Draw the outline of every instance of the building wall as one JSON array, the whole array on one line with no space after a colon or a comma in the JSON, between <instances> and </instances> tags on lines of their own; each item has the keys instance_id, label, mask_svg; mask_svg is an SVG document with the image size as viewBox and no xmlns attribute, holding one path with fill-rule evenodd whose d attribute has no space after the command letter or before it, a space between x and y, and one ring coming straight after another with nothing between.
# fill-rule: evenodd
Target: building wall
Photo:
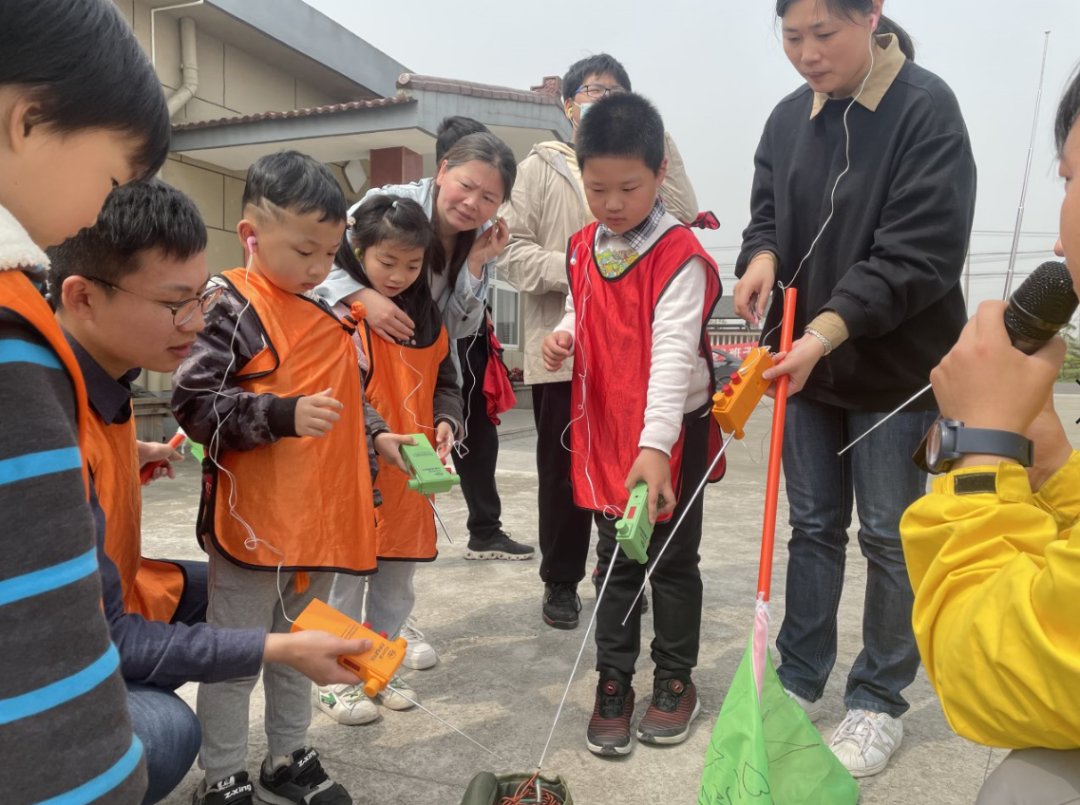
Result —
<instances>
[{"instance_id":1,"label":"building wall","mask_svg":"<svg viewBox=\"0 0 1080 805\"><path fill-rule=\"evenodd\" d=\"M227 44L200 27L197 32L196 52L200 82L194 98L173 118L177 122L206 120L274 110L279 111L336 103L347 99L332 96L265 61L234 46ZM153 22L155 48L151 48L151 8L139 0L113 0L132 27L147 54L153 53L155 69L167 94L181 85L179 17L184 9L155 14Z\"/></svg>"}]
</instances>

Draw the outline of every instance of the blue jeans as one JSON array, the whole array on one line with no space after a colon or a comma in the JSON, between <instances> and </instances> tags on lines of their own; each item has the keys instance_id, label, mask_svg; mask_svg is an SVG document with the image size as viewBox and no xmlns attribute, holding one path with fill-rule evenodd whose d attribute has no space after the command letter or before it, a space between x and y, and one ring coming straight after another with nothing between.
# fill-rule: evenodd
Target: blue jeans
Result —
<instances>
[{"instance_id":1,"label":"blue jeans","mask_svg":"<svg viewBox=\"0 0 1080 805\"><path fill-rule=\"evenodd\" d=\"M813 702L821 697L837 656L837 614L843 586L847 543L853 502L858 506L860 548L868 563L862 630L863 647L848 676L845 698L847 709L864 709L897 717L909 708L901 693L914 679L920 661L911 626L913 596L900 541L899 522L906 508L925 492L926 474L917 470L910 457L937 415L933 412L907 412L896 415L840 458L836 452L885 416L880 413L850 411L797 396L788 401L783 457L792 531L787 572L785 616L776 641L782 662L777 670L785 688Z\"/></svg>"},{"instance_id":2,"label":"blue jeans","mask_svg":"<svg viewBox=\"0 0 1080 805\"><path fill-rule=\"evenodd\" d=\"M134 731L143 743L148 771L149 785L143 804L149 805L165 798L179 783L192 766L200 747L201 733L199 722L191 708L174 693L165 689L127 682L128 706Z\"/></svg>"}]
</instances>

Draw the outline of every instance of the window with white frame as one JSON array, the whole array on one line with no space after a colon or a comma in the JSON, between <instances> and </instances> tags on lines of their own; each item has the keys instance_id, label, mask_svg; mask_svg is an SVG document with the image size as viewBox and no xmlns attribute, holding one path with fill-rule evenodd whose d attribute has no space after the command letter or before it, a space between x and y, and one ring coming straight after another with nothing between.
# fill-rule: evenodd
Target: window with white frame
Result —
<instances>
[{"instance_id":1,"label":"window with white frame","mask_svg":"<svg viewBox=\"0 0 1080 805\"><path fill-rule=\"evenodd\" d=\"M517 348L519 344L519 317L518 292L511 286L503 280L495 279L489 287L489 302L491 306L496 337L504 347Z\"/></svg>"}]
</instances>

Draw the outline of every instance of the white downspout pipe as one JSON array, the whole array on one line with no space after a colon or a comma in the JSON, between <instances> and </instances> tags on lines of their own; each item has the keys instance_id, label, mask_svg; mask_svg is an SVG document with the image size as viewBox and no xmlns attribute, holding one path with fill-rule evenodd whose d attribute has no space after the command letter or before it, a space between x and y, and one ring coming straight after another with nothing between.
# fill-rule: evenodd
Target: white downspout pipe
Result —
<instances>
[{"instance_id":1,"label":"white downspout pipe","mask_svg":"<svg viewBox=\"0 0 1080 805\"><path fill-rule=\"evenodd\" d=\"M193 98L198 87L199 81L196 51L196 28L194 20L188 16L180 19L181 67L182 82L180 87L166 98L170 119Z\"/></svg>"}]
</instances>

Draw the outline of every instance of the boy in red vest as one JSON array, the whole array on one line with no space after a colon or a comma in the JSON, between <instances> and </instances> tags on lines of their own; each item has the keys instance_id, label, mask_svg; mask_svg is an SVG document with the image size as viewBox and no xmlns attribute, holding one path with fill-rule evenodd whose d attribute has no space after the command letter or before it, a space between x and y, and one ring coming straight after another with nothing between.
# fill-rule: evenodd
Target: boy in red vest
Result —
<instances>
[{"instance_id":1,"label":"boy in red vest","mask_svg":"<svg viewBox=\"0 0 1080 805\"><path fill-rule=\"evenodd\" d=\"M226 288L174 380L173 409L183 430L207 449L208 466L198 527L210 560L208 622L214 626L288 632L292 622L313 598L327 599L333 573L374 573L376 556L374 505L358 354L352 336L356 328L341 320L312 292L330 271L346 225L346 199L329 169L307 156L291 151L260 158L248 171L237 231L249 254L247 266L225 271L218 280ZM343 787L328 777L306 739L312 713L310 680L290 667L267 664L263 670L268 751L254 787L262 801L347 805L353 801ZM195 795L194 805L250 804L251 790L246 769L249 699L258 675L199 686L197 710L204 734L200 760L206 776ZM394 462L401 438L384 432L371 430L379 454Z\"/></svg>"},{"instance_id":2,"label":"boy in red vest","mask_svg":"<svg viewBox=\"0 0 1080 805\"><path fill-rule=\"evenodd\" d=\"M652 700L635 733L643 743L681 744L700 708L690 673L697 662L702 594L698 552L702 525L702 498L688 499L707 471L712 379L705 324L722 290L716 265L688 229L665 210L658 193L666 172L663 123L656 109L644 98L630 93L609 96L596 103L577 131L576 152L590 209L597 220L571 238L567 251L569 286L565 317L543 343L546 369L556 371L573 355L571 474L575 504L594 511L600 538L598 545L600 579L610 575L597 615L597 695L587 734L588 749L601 756L629 755L633 745L630 723L634 707L633 673L640 646L640 601L625 626L620 624L644 578L645 568L616 548L614 521L627 505L628 491L643 480L648 486L649 517L657 524L648 553L652 561L686 506L691 508L651 578L655 637L651 650L655 667Z\"/></svg>"}]
</instances>

